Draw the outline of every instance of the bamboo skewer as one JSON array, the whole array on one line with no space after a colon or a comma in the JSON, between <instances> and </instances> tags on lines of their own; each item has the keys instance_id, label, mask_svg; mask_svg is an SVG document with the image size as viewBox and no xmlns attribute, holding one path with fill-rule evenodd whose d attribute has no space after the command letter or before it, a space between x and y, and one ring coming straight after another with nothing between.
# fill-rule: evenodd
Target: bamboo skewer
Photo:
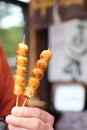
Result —
<instances>
[{"instance_id":1,"label":"bamboo skewer","mask_svg":"<svg viewBox=\"0 0 87 130\"><path fill-rule=\"evenodd\" d=\"M18 106L19 95L17 95L16 98L16 106Z\"/></svg>"},{"instance_id":2,"label":"bamboo skewer","mask_svg":"<svg viewBox=\"0 0 87 130\"><path fill-rule=\"evenodd\" d=\"M16 106L18 106L19 98L19 94L16 94ZM22 44L25 44L25 34L23 37L22 43L20 43L20 44L24 43ZM20 57L19 53L18 51L18 54ZM19 64L20 68L22 65L20 66ZM24 57L25 57L25 56L24 55ZM20 63L20 62L19 61L19 63ZM16 64L16 66L17 66L17 65ZM20 86L20 85L19 84L19 86Z\"/></svg>"},{"instance_id":3,"label":"bamboo skewer","mask_svg":"<svg viewBox=\"0 0 87 130\"><path fill-rule=\"evenodd\" d=\"M25 34L23 37L23 43L25 43Z\"/></svg>"},{"instance_id":4,"label":"bamboo skewer","mask_svg":"<svg viewBox=\"0 0 87 130\"><path fill-rule=\"evenodd\" d=\"M27 101L27 97L26 97L22 105L22 107L24 107Z\"/></svg>"}]
</instances>

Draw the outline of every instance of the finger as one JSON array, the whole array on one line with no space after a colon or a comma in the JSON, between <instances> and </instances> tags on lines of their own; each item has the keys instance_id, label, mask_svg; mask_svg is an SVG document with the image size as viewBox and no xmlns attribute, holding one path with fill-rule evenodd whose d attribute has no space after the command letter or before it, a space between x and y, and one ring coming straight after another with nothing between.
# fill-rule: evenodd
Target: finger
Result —
<instances>
[{"instance_id":1,"label":"finger","mask_svg":"<svg viewBox=\"0 0 87 130\"><path fill-rule=\"evenodd\" d=\"M13 125L9 124L8 127L9 130L30 130L32 129L27 129L19 127L17 127Z\"/></svg>"},{"instance_id":2,"label":"finger","mask_svg":"<svg viewBox=\"0 0 87 130\"><path fill-rule=\"evenodd\" d=\"M27 129L19 127L14 126L10 124L9 123L8 128L10 130L30 130L32 129ZM49 127L47 129L47 126L45 130L55 130L53 128ZM39 128L39 130L40 130L40 129Z\"/></svg>"},{"instance_id":3,"label":"finger","mask_svg":"<svg viewBox=\"0 0 87 130\"><path fill-rule=\"evenodd\" d=\"M47 112L43 110L38 108L24 107L14 107L12 110L12 114L16 116L30 117L35 118L39 118L45 122L49 122L53 124L54 122L54 117L52 115Z\"/></svg>"},{"instance_id":4,"label":"finger","mask_svg":"<svg viewBox=\"0 0 87 130\"><path fill-rule=\"evenodd\" d=\"M43 121L36 118L24 118L18 117L11 115L10 115L6 117L6 122L9 124L11 124L17 127L20 127L28 129L36 130L40 129L38 130L53 130L52 125L53 124L43 122Z\"/></svg>"}]
</instances>

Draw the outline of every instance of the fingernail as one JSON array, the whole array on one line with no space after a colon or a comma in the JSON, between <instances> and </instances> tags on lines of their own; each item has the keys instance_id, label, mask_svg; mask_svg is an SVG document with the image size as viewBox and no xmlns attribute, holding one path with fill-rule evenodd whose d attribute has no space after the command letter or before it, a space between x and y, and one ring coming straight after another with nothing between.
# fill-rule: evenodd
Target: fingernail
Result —
<instances>
[{"instance_id":1,"label":"fingernail","mask_svg":"<svg viewBox=\"0 0 87 130\"><path fill-rule=\"evenodd\" d=\"M5 120L6 120L7 123L10 123L12 121L12 117L9 115L8 115Z\"/></svg>"}]
</instances>

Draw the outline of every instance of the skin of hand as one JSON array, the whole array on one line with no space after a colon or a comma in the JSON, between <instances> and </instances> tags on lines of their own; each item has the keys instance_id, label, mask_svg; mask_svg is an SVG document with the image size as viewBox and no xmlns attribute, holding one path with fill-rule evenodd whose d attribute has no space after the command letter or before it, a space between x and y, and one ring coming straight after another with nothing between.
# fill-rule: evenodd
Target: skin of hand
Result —
<instances>
[{"instance_id":1,"label":"skin of hand","mask_svg":"<svg viewBox=\"0 0 87 130\"><path fill-rule=\"evenodd\" d=\"M53 127L54 121L54 117L47 112L39 108L33 107L13 107L11 113L11 114L6 117L6 122L8 125L8 129L11 130L54 130Z\"/></svg>"}]
</instances>

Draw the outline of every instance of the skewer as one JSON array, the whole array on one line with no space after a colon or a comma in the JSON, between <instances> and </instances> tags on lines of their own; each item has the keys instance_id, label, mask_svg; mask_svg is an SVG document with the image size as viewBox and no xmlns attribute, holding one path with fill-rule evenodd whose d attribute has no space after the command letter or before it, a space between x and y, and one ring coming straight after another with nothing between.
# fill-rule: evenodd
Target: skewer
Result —
<instances>
[{"instance_id":1,"label":"skewer","mask_svg":"<svg viewBox=\"0 0 87 130\"><path fill-rule=\"evenodd\" d=\"M23 37L23 43L25 43L25 34Z\"/></svg>"},{"instance_id":2,"label":"skewer","mask_svg":"<svg viewBox=\"0 0 87 130\"><path fill-rule=\"evenodd\" d=\"M27 101L27 97L26 97L22 105L22 107L25 106L25 105Z\"/></svg>"},{"instance_id":3,"label":"skewer","mask_svg":"<svg viewBox=\"0 0 87 130\"><path fill-rule=\"evenodd\" d=\"M26 55L27 55L27 49L28 47L26 47L26 45L24 45L25 44L25 35L23 36L23 39L21 43L20 42L18 48L17 48L17 58L16 58L16 65L18 67L19 66L19 67L25 67L26 64L27 64L27 56ZM18 90L20 86L21 87L22 84L21 85L19 83L18 84L16 84L17 81L15 83L15 87L16 87L14 93L16 95L16 106L18 106L18 102L19 102L19 96L20 96L21 92ZM19 68L16 68L15 75L18 75L19 77L24 77L24 75L21 73L19 75L20 69ZM22 53L23 46L22 45L24 45L25 48L25 50L23 51L23 54ZM22 69L23 71L22 71L25 75L26 71L24 69ZM24 61L24 64L21 62L21 60L23 58ZM20 82L21 79L18 80L18 82ZM23 90L21 89L21 91ZM22 47L21 46L22 46ZM21 48L20 48L21 47ZM20 48L20 49L19 48ZM18 70L17 69L18 69ZM16 78L17 78L17 77Z\"/></svg>"},{"instance_id":4,"label":"skewer","mask_svg":"<svg viewBox=\"0 0 87 130\"><path fill-rule=\"evenodd\" d=\"M18 106L19 95L17 95L16 98L16 106Z\"/></svg>"},{"instance_id":5,"label":"skewer","mask_svg":"<svg viewBox=\"0 0 87 130\"><path fill-rule=\"evenodd\" d=\"M53 46L52 43L50 43L48 48L51 50L52 46Z\"/></svg>"}]
</instances>

